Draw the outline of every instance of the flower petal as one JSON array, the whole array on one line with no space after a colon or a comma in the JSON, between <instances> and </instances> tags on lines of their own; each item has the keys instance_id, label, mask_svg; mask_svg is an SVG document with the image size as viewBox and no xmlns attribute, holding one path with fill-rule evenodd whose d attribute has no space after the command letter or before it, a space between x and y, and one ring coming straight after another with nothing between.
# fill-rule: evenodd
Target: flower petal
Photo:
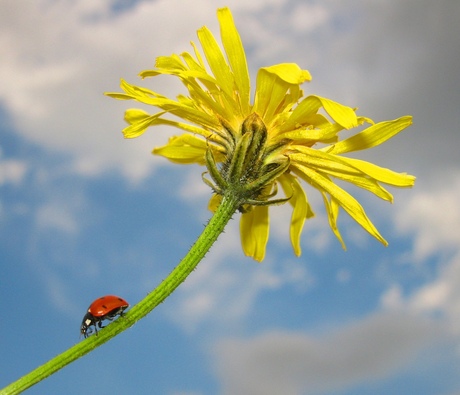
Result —
<instances>
[{"instance_id":1,"label":"flower petal","mask_svg":"<svg viewBox=\"0 0 460 395\"><path fill-rule=\"evenodd\" d=\"M307 81L311 81L312 77L308 70L302 70L297 64L293 63L284 63L262 68L266 72L275 75L283 81L291 85L300 85Z\"/></svg>"},{"instance_id":2,"label":"flower petal","mask_svg":"<svg viewBox=\"0 0 460 395\"><path fill-rule=\"evenodd\" d=\"M413 176L406 173L398 173L386 168L381 167L369 162L353 158L341 157L343 161L348 163L352 166L358 169L364 173L378 181L397 187L411 187L414 185L416 177Z\"/></svg>"},{"instance_id":3,"label":"flower petal","mask_svg":"<svg viewBox=\"0 0 460 395\"><path fill-rule=\"evenodd\" d=\"M391 121L386 121L378 123L367 128L361 132L329 147L325 147L324 150L332 154L340 154L348 152L366 149L377 146L391 138L404 129L412 124L412 116L405 116Z\"/></svg>"},{"instance_id":4,"label":"flower petal","mask_svg":"<svg viewBox=\"0 0 460 395\"><path fill-rule=\"evenodd\" d=\"M298 100L298 95L292 96L287 95L287 91L292 87L311 79L309 72L300 68L299 66L293 63L287 63L261 68L257 74L256 89L253 111L257 113L261 116L269 128L275 113L281 113L286 107L290 108ZM285 100L289 98L292 100Z\"/></svg>"},{"instance_id":5,"label":"flower petal","mask_svg":"<svg viewBox=\"0 0 460 395\"><path fill-rule=\"evenodd\" d=\"M292 166L299 164L314 170L320 173L324 173L351 183L359 187L367 190L373 193L377 196L392 203L393 197L386 189L379 185L377 181L371 178L359 169L354 167L338 155L333 155L307 147L301 146L296 146L295 149L301 153L289 154Z\"/></svg>"},{"instance_id":6,"label":"flower petal","mask_svg":"<svg viewBox=\"0 0 460 395\"><path fill-rule=\"evenodd\" d=\"M200 165L205 165L205 159L204 159L207 147L207 144L205 140L196 137L190 134L181 134L183 135L171 137L166 145L162 147L156 147L153 151L154 154L163 156L175 163L184 164L198 163Z\"/></svg>"},{"instance_id":7,"label":"flower petal","mask_svg":"<svg viewBox=\"0 0 460 395\"><path fill-rule=\"evenodd\" d=\"M213 130L222 127L217 117L214 115L209 114L195 107L191 101L187 102L183 100L181 101L177 101L169 99L150 90L132 85L122 80L121 86L125 93L133 99L142 103L158 107L161 109L195 124Z\"/></svg>"},{"instance_id":8,"label":"flower petal","mask_svg":"<svg viewBox=\"0 0 460 395\"><path fill-rule=\"evenodd\" d=\"M222 200L222 195L215 194L214 193L209 201L208 206L208 208L209 210L214 213L216 211Z\"/></svg>"},{"instance_id":9,"label":"flower petal","mask_svg":"<svg viewBox=\"0 0 460 395\"><path fill-rule=\"evenodd\" d=\"M314 187L327 193L333 198L336 199L338 204L357 222L369 233L383 244L388 245L387 241L383 238L367 216L364 210L357 200L353 198L350 194L330 181L327 177L307 167L298 164L294 170L299 170L297 173L304 179Z\"/></svg>"},{"instance_id":10,"label":"flower petal","mask_svg":"<svg viewBox=\"0 0 460 395\"><path fill-rule=\"evenodd\" d=\"M288 124L286 127L298 124L305 124L305 120L309 118L314 114L322 107L333 120L344 128L349 129L358 126L358 119L353 109L331 100L315 95L311 95L302 100L292 113Z\"/></svg>"},{"instance_id":11,"label":"flower petal","mask_svg":"<svg viewBox=\"0 0 460 395\"><path fill-rule=\"evenodd\" d=\"M264 260L266 249L266 245L268 241L269 231L269 223L268 206L256 206L250 211L242 214L240 222L240 234L242 246L244 253L259 262Z\"/></svg>"},{"instance_id":12,"label":"flower petal","mask_svg":"<svg viewBox=\"0 0 460 395\"><path fill-rule=\"evenodd\" d=\"M182 122L174 121L162 118L160 116L166 113L163 112L151 115L142 110L136 109L128 109L125 113L125 120L131 125L123 129L124 138L134 138L139 136L144 133L149 126L162 125L166 125L182 129L191 133L200 135L212 141L216 140L215 136L211 136L209 131L199 127Z\"/></svg>"},{"instance_id":13,"label":"flower petal","mask_svg":"<svg viewBox=\"0 0 460 395\"><path fill-rule=\"evenodd\" d=\"M222 88L229 97L233 96L234 77L217 42L210 30L205 26L198 30L197 34L203 49L205 56L213 74L217 81L219 86Z\"/></svg>"},{"instance_id":14,"label":"flower petal","mask_svg":"<svg viewBox=\"0 0 460 395\"><path fill-rule=\"evenodd\" d=\"M222 41L228 60L233 72L237 93L239 96L242 114L248 114L250 105L250 84L248 68L245 53L240 36L235 26L231 12L228 8L223 8L218 10L218 17L221 28L221 35Z\"/></svg>"},{"instance_id":15,"label":"flower petal","mask_svg":"<svg viewBox=\"0 0 460 395\"><path fill-rule=\"evenodd\" d=\"M296 255L301 256L300 238L304 226L305 220L314 216L314 214L309 204L304 190L296 177L288 173L286 173L278 179L287 197L291 197L289 201L293 208L291 219L290 232L290 237L292 246Z\"/></svg>"},{"instance_id":16,"label":"flower petal","mask_svg":"<svg viewBox=\"0 0 460 395\"><path fill-rule=\"evenodd\" d=\"M131 124L122 130L124 137L129 139L138 137L144 133L146 129L150 126L161 124L163 123L161 117L166 112L162 112L152 115L151 115L142 110L138 109L128 109L125 113L125 122Z\"/></svg>"},{"instance_id":17,"label":"flower petal","mask_svg":"<svg viewBox=\"0 0 460 395\"><path fill-rule=\"evenodd\" d=\"M340 232L337 225L337 221L339 213L339 205L336 199L332 198L330 202L328 198L324 191L320 190L321 194L322 194L324 203L326 208L326 211L328 215L328 219L330 227L337 238L341 244L343 249L346 250L346 246L344 242Z\"/></svg>"}]
</instances>

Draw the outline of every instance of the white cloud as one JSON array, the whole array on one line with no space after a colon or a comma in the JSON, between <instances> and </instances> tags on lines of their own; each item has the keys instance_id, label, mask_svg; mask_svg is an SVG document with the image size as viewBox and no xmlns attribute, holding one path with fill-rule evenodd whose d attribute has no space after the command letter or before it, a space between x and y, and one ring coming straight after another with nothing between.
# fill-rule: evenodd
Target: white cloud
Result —
<instances>
[{"instance_id":1,"label":"white cloud","mask_svg":"<svg viewBox=\"0 0 460 395\"><path fill-rule=\"evenodd\" d=\"M27 172L28 168L27 164L25 161L14 159L10 159L2 160L1 155L2 157L1 146L0 148L0 187L1 187L7 184L18 185L22 183ZM12 204L4 203L0 198L0 218L4 219L6 215L13 213L14 214L19 214L24 211L24 205L17 203Z\"/></svg>"},{"instance_id":2,"label":"white cloud","mask_svg":"<svg viewBox=\"0 0 460 395\"><path fill-rule=\"evenodd\" d=\"M351 275L350 271L346 269L341 269L337 272L336 277L337 282L342 283L347 283L350 281Z\"/></svg>"},{"instance_id":3,"label":"white cloud","mask_svg":"<svg viewBox=\"0 0 460 395\"><path fill-rule=\"evenodd\" d=\"M397 231L401 234L407 235L410 234L415 236L414 257L417 260L423 260L434 254L442 254L447 250L454 251L458 249L460 245L460 210L458 202L458 198L460 195L460 172L452 170L448 178L441 177L445 182L427 185L424 190L416 188L406 200L395 219Z\"/></svg>"},{"instance_id":4,"label":"white cloud","mask_svg":"<svg viewBox=\"0 0 460 395\"><path fill-rule=\"evenodd\" d=\"M427 280L417 287L409 292L405 292L401 284L393 284L382 297L382 304L386 307L392 309L404 309L416 314L427 314L436 316L439 320L450 326L455 333L460 334L460 290L458 285L460 281L460 208L458 204L458 198L460 194L460 176L459 172L450 175L448 183L441 177L437 183L426 185L424 189L411 191L412 197L406 200L396 216L395 221L397 232L405 236L410 236L414 239L411 254L412 260L416 262L414 270L424 270L422 265L427 265L426 260L434 261L434 274L429 276Z\"/></svg>"},{"instance_id":5,"label":"white cloud","mask_svg":"<svg viewBox=\"0 0 460 395\"><path fill-rule=\"evenodd\" d=\"M384 378L413 363L421 352L432 345L434 340L439 333L439 328L429 322L414 316L383 313L368 317L358 322L318 335L310 335L304 332L271 331L248 339L226 339L218 342L213 351L217 373L221 380L223 394L239 394L262 395L279 394L290 395L319 393L352 387L354 385Z\"/></svg>"},{"instance_id":6,"label":"white cloud","mask_svg":"<svg viewBox=\"0 0 460 395\"><path fill-rule=\"evenodd\" d=\"M189 200L191 199L195 201L204 202L211 197L212 191L209 186L204 183L201 178L201 174L205 169L203 168L199 169L195 166L191 165L195 168L189 172L184 182L181 183L180 188L180 196L185 200Z\"/></svg>"},{"instance_id":7,"label":"white cloud","mask_svg":"<svg viewBox=\"0 0 460 395\"><path fill-rule=\"evenodd\" d=\"M42 267L40 271L40 278L44 284L43 288L48 295L49 300L54 306L57 309L64 314L70 317L78 316L82 312L79 308L79 303L74 300L70 295L68 284L64 276Z\"/></svg>"},{"instance_id":8,"label":"white cloud","mask_svg":"<svg viewBox=\"0 0 460 395\"><path fill-rule=\"evenodd\" d=\"M196 37L196 29L205 24L218 34L215 6L204 0L185 2L179 0L142 2L117 16L110 11L111 1L93 3L89 1L55 2L26 0L21 2L3 2L0 18L0 79L0 97L18 132L26 138L46 148L69 154L74 170L82 174L93 175L115 168L130 179L141 180L151 173L155 165L169 165L165 160L155 162L148 153L151 147L165 142L168 136L161 127L134 141L126 142L121 137L123 110L133 104L103 98L102 92L116 90L120 77L141 83L135 76L140 70L152 67L155 56L190 50L188 42ZM295 61L315 71L313 85L334 94L331 98L346 101L351 105L371 105L377 113L365 113L373 117L382 112L382 105L400 106L403 99L406 108L390 111L395 117L437 103L438 111L418 111L416 120L419 155L415 159L423 169L427 167L427 158L441 151L432 149L432 126L443 124L442 134L452 137L459 115L452 103L457 103L459 89L454 88L457 79L448 77L455 69L458 41L455 34L446 35L446 25L458 30L455 23L459 8L453 5L446 7L425 1L367 3L357 8L334 0L313 4L278 0L249 2L233 0L226 3L231 7L249 53L250 68L285 61ZM407 148L414 135L400 138L393 145L395 162L407 164ZM176 95L177 84L162 78L144 83L166 94ZM446 153L458 152L458 143L439 138L437 142ZM449 154L437 161L429 161L431 168L438 163L442 166ZM444 61L443 72L432 73L440 68L439 59ZM429 92L419 92L426 83L430 84ZM443 82L448 81L449 90L444 90ZM377 150L376 155L387 158Z\"/></svg>"},{"instance_id":9,"label":"white cloud","mask_svg":"<svg viewBox=\"0 0 460 395\"><path fill-rule=\"evenodd\" d=\"M97 9L87 1L65 2L26 1L21 3L9 2L2 10L0 29L0 55L3 61L0 66L0 76L3 82L0 91L3 104L9 112L16 130L24 137L48 149L69 153L74 162L74 171L89 175L96 174L116 166L129 178L143 178L151 171L153 162L149 152L153 145L167 140L167 135L160 134L159 138L152 135L136 141L124 142L121 135L123 112L127 105L102 96L104 91L117 90L120 77L140 82L135 75L142 69L152 67L155 56L185 50L196 29L207 20L215 17L215 10L205 7L209 15L195 4L187 3L175 4L163 1L144 3L121 15L109 17L108 2L100 3ZM156 86L159 91L168 91L168 85L162 80L158 80Z\"/></svg>"},{"instance_id":10,"label":"white cloud","mask_svg":"<svg viewBox=\"0 0 460 395\"><path fill-rule=\"evenodd\" d=\"M400 285L394 285L387 290L382 296L382 303L384 307L397 311L407 311L413 314L418 314L436 317L438 321L449 327L453 333L460 336L460 290L458 284L460 284L460 250L452 259L442 262L438 271L429 281L407 294L404 294L404 291Z\"/></svg>"},{"instance_id":11,"label":"white cloud","mask_svg":"<svg viewBox=\"0 0 460 395\"><path fill-rule=\"evenodd\" d=\"M62 235L74 236L78 234L83 225L87 225L90 222L96 220L97 216L93 214L87 215L89 208L86 194L83 185L69 179L62 178L61 169L53 169L51 172L44 169L37 169L34 188L41 191L36 203L33 207L35 228L32 233L36 235L46 234L46 231L57 232Z\"/></svg>"},{"instance_id":12,"label":"white cloud","mask_svg":"<svg viewBox=\"0 0 460 395\"><path fill-rule=\"evenodd\" d=\"M317 4L297 3L292 9L290 18L289 23L293 30L300 32L309 32L313 31L318 28L318 26L324 25L328 20L331 14L324 5Z\"/></svg>"},{"instance_id":13,"label":"white cloud","mask_svg":"<svg viewBox=\"0 0 460 395\"><path fill-rule=\"evenodd\" d=\"M156 56L190 51L189 40L196 40L196 30L205 24L218 34L216 6L204 0L191 2L169 1L142 2L120 14L112 14L110 1L94 3L86 0L66 2L26 1L20 3L8 2L3 5L0 20L0 54L2 61L0 68L0 97L18 133L45 148L68 154L73 165L70 169L84 175L96 175L115 167L129 179L136 181L143 179L152 171L154 165L170 165L164 160L155 162L148 153L152 146L165 143L170 132L166 128L158 129L137 140L126 142L121 137L123 111L134 104L124 102L120 103L102 96L103 91L117 91L120 76L134 83L142 83L136 76L139 71L151 67ZM284 1L275 0L243 3L236 1L229 2L242 33L250 39L255 33L253 28L261 13L274 18L283 10ZM324 19L324 10L314 7L299 6L306 18L303 24L298 20L300 13L291 14L303 28L315 26ZM179 92L177 81L159 78L150 85L160 92L174 96ZM274 51L273 39L278 35L268 30L264 47ZM281 41L277 47L283 48L285 43Z\"/></svg>"},{"instance_id":14,"label":"white cloud","mask_svg":"<svg viewBox=\"0 0 460 395\"><path fill-rule=\"evenodd\" d=\"M76 233L79 229L77 220L75 216L75 211L71 208L57 202L51 202L42 206L37 209L36 218L37 224L40 229L49 229L56 230L60 232L62 231L66 233Z\"/></svg>"},{"instance_id":15,"label":"white cloud","mask_svg":"<svg viewBox=\"0 0 460 395\"><path fill-rule=\"evenodd\" d=\"M27 169L27 165L24 161L12 159L6 160L0 160L0 186L1 186L7 183L18 184L22 181L26 173Z\"/></svg>"}]
</instances>

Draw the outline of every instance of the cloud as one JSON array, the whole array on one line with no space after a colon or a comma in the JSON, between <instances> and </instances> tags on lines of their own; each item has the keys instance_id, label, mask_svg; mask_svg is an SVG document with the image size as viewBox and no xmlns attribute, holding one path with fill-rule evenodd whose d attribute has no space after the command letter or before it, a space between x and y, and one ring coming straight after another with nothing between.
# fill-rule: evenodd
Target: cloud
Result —
<instances>
[{"instance_id":1,"label":"cloud","mask_svg":"<svg viewBox=\"0 0 460 395\"><path fill-rule=\"evenodd\" d=\"M27 1L20 3L8 2L4 5L0 19L0 55L2 59L0 77L3 82L0 88L0 98L11 119L17 133L26 139L53 152L65 153L72 164L68 169L83 176L94 176L115 168L133 182L145 179L158 165L171 165L166 161L153 159L148 153L153 145L163 145L172 131L161 127L139 139L127 142L122 139L120 131L124 127L123 112L132 103L118 102L102 96L103 91L117 91L120 76L134 83L142 83L136 76L141 70L152 67L156 56L190 51L189 40L196 40L196 30L205 24L218 34L216 7L204 0L185 3L179 0L147 2L141 2L119 13L114 12L111 0L95 3L85 0L66 2ZM259 21L261 28L267 24L260 22L260 14L280 18L273 10L283 11L284 0L245 2L229 1L236 18L243 35L250 39L254 34L254 22ZM299 5L297 13L291 13L302 29L311 29L325 19L323 11L316 5L309 14L309 7ZM153 81L144 82L163 94L175 96L183 90L173 78L157 78ZM273 45L273 39L279 34L264 28L267 33L263 47L274 51L285 46L283 42ZM303 24L297 19L301 12L306 19Z\"/></svg>"},{"instance_id":2,"label":"cloud","mask_svg":"<svg viewBox=\"0 0 460 395\"><path fill-rule=\"evenodd\" d=\"M171 131L166 128L158 128L139 139L127 142L121 138L123 110L133 104L111 100L102 96L103 91L116 91L121 76L135 83L141 82L136 76L139 71L151 67L156 56L190 50L189 39L195 39L197 28L205 24L218 34L215 6L204 0L191 2L171 1L140 2L116 14L112 1L93 3L87 0L68 2L27 1L8 2L3 5L0 21L0 77L3 81L0 91L1 103L7 110L17 131L21 136L54 152L66 153L73 165L69 169L83 175L92 176L115 169L134 181L144 180L156 167L169 165L168 161L152 159L148 152L152 146L164 144ZM294 61L312 70L314 75L313 85L306 86L308 93L312 87L354 106L361 105L369 116L399 116L409 112L416 113L417 137L413 134L398 138L398 143L390 144L395 153L390 159L401 166L407 164L407 149L416 137L421 148L413 161L423 168L445 165L448 157L458 151L458 144L449 139L439 139L435 142L449 154L435 161L425 161L440 151L430 149L434 130L438 130L442 120L442 133L453 138L458 116L454 103L458 103L457 79L448 77L455 74L458 49L457 34L447 34L446 25L458 30L457 18L460 8L452 2L447 8L428 1L420 1L360 4L359 8L334 0L313 4L296 1L288 3L282 0L243 2L233 0L228 2L247 48L252 72L258 67L285 61ZM181 91L172 79L160 78L143 82L162 93L174 96ZM435 104L436 112L418 111ZM385 161L389 157L377 150L375 154Z\"/></svg>"},{"instance_id":3,"label":"cloud","mask_svg":"<svg viewBox=\"0 0 460 395\"><path fill-rule=\"evenodd\" d=\"M72 233L76 233L79 228L74 209L56 202L51 202L37 208L36 219L38 227L42 229L52 229L59 232Z\"/></svg>"},{"instance_id":4,"label":"cloud","mask_svg":"<svg viewBox=\"0 0 460 395\"><path fill-rule=\"evenodd\" d=\"M279 394L290 395L319 393L334 390L384 378L413 363L423 350L432 345L440 329L430 322L414 316L380 313L354 323L317 335L312 335L302 332L272 331L246 339L225 339L218 342L213 350L217 373L221 380L223 394L274 395Z\"/></svg>"},{"instance_id":5,"label":"cloud","mask_svg":"<svg viewBox=\"0 0 460 395\"><path fill-rule=\"evenodd\" d=\"M457 251L460 245L460 210L457 199L460 195L460 170L452 171L449 177L441 176L437 182L426 184L413 191L410 196L406 199L395 220L396 228L401 235L415 235L413 258L419 261L436 254L442 254L447 251Z\"/></svg>"},{"instance_id":6,"label":"cloud","mask_svg":"<svg viewBox=\"0 0 460 395\"><path fill-rule=\"evenodd\" d=\"M460 291L459 287L460 281L460 251L441 268L436 278L432 281L413 292L406 302L406 304L411 310L426 313L441 315L442 319L449 323L457 334L460 335Z\"/></svg>"},{"instance_id":7,"label":"cloud","mask_svg":"<svg viewBox=\"0 0 460 395\"><path fill-rule=\"evenodd\" d=\"M23 180L27 170L27 166L26 162L19 160L14 159L2 160L0 158L0 186L9 183L16 185L20 183Z\"/></svg>"},{"instance_id":8,"label":"cloud","mask_svg":"<svg viewBox=\"0 0 460 395\"><path fill-rule=\"evenodd\" d=\"M366 154L377 159L384 165L401 170L437 177L440 171L450 171L453 164L458 165L458 154L460 143L457 134L460 117L455 105L460 99L460 79L454 77L459 64L460 42L456 39L460 34L460 25L456 22L460 16L460 3L447 0L440 3L410 0L402 2L354 2L360 4L359 9L349 6L348 2L334 2L336 6L336 16L340 16L340 28L344 31L329 45L325 46L325 55L320 59L323 65L317 78L336 92L336 97L348 96L345 102L359 106L362 114L368 115L374 119L397 117L407 113L414 116L414 125L409 129L383 146Z\"/></svg>"},{"instance_id":9,"label":"cloud","mask_svg":"<svg viewBox=\"0 0 460 395\"><path fill-rule=\"evenodd\" d=\"M444 177L440 177L437 182L424 184L420 189L416 189L411 193L411 197L405 200L399 209L395 219L396 230L399 235L413 239L413 246L410 253L405 255L414 263L413 272L418 273L429 270L433 273L425 277L419 285L408 290L404 290L404 285L396 283L392 285L382 297L382 304L389 309L408 311L412 314L423 314L436 317L439 321L450 326L455 333L460 334L460 290L458 286L460 282L460 209L458 203L458 196L460 196L460 172L449 175L448 183Z\"/></svg>"},{"instance_id":10,"label":"cloud","mask_svg":"<svg viewBox=\"0 0 460 395\"><path fill-rule=\"evenodd\" d=\"M26 161L15 159L3 159L2 156L1 145L0 147L0 188L8 185L17 186L21 185L28 171L28 165ZM4 221L9 216L17 214L22 214L28 210L23 204L16 202L12 203L0 196L0 218Z\"/></svg>"},{"instance_id":11,"label":"cloud","mask_svg":"<svg viewBox=\"0 0 460 395\"><path fill-rule=\"evenodd\" d=\"M67 153L75 171L84 175L96 175L115 167L131 179L142 179L152 171L153 160L149 153L151 147L167 140L167 135L161 134L160 138L151 135L139 140L126 143L121 136L121 130L124 126L122 118L126 103L118 103L102 95L104 91L117 90L120 76L140 82L136 75L141 69L152 67L155 56L185 50L196 29L207 19L215 18L215 10L205 6L206 12L191 3L174 4L166 1L142 3L123 14L113 15L110 10L110 2L98 2L99 6L93 6L87 1L65 2L26 1L20 4L10 2L2 9L0 33L2 63L0 67L0 76L3 82L0 91L3 106L7 109L17 132L25 138L49 150ZM160 80L156 84L157 90L169 92L171 86ZM173 20L178 23L168 23Z\"/></svg>"},{"instance_id":12,"label":"cloud","mask_svg":"<svg viewBox=\"0 0 460 395\"><path fill-rule=\"evenodd\" d=\"M133 104L115 101L101 95L106 91L117 91L121 76L134 83L141 83L137 75L141 70L153 67L155 57L192 50L188 42L196 39L196 30L205 24L217 32L216 7L203 0L185 3L179 0L147 2L141 2L119 13L113 12L111 0L94 3L86 0L67 2L27 1L21 3L9 2L3 5L0 17L0 56L2 60L0 67L0 98L18 134L30 141L53 152L66 153L72 165L70 170L86 176L93 176L115 168L134 182L145 179L157 165L170 165L168 161L152 159L149 153L152 147L166 142L171 130L158 128L156 133L148 133L140 139L125 142L121 135L124 110ZM151 85L157 91L174 97L183 90L173 78L157 78ZM236 15L240 9L253 12L278 1L244 3L231 0Z\"/></svg>"}]
</instances>

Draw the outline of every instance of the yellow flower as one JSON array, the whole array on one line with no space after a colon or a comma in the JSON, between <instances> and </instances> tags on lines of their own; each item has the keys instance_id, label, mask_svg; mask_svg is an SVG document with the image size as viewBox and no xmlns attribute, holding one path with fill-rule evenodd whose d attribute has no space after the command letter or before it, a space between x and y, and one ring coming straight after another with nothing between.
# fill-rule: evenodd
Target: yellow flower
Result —
<instances>
[{"instance_id":1,"label":"yellow flower","mask_svg":"<svg viewBox=\"0 0 460 395\"><path fill-rule=\"evenodd\" d=\"M412 187L416 177L402 173L397 173L365 161L342 156L346 153L374 147L388 140L413 122L410 116L375 124L369 118L357 116L354 109L325 98L313 95L304 98L300 85L311 79L309 72L292 63L287 63L261 68L257 74L254 104L250 103L250 81L244 49L229 8L221 8L217 12L220 25L223 51L210 31L205 27L198 30L198 38L204 51L204 59L193 42L194 56L189 53L157 58L154 70L144 71L139 75L143 78L166 74L178 77L189 92L188 96L181 95L174 100L148 89L120 82L124 93L107 93L113 98L125 100L130 99L159 108L161 111L151 115L140 109L128 109L124 118L130 125L123 130L125 138L139 137L149 126L168 125L182 129L188 132L171 138L167 144L152 151L176 163L206 165L208 172L202 179L215 191L208 207L214 211L223 195L232 194L239 196L241 216L240 229L242 245L245 254L260 262L264 259L269 233L269 205L288 202L292 207L290 238L295 254L301 255L300 239L305 220L314 216L302 184L302 180L318 190L323 197L331 229L345 248L337 223L340 207L344 210L369 233L385 245L388 244L369 219L359 202L332 180L337 179L351 183L391 202L393 197L381 184L385 184L401 187ZM339 142L339 132L357 127L365 123L370 126ZM285 197L271 200L278 192L279 185Z\"/></svg>"}]
</instances>

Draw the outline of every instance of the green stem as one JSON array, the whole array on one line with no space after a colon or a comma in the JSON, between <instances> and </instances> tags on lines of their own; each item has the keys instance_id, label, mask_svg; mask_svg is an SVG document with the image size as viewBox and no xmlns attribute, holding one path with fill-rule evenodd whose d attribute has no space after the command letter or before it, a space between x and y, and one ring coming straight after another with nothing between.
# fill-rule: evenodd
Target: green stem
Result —
<instances>
[{"instance_id":1,"label":"green stem","mask_svg":"<svg viewBox=\"0 0 460 395\"><path fill-rule=\"evenodd\" d=\"M9 385L0 391L0 395L7 395L18 394L56 372L72 362L88 353L133 325L166 299L187 277L196 267L223 231L226 225L241 204L239 198L229 197L224 197L221 203L202 233L184 258L160 284L140 302L131 308L128 312L99 332L97 336L93 335L77 344Z\"/></svg>"}]
</instances>

